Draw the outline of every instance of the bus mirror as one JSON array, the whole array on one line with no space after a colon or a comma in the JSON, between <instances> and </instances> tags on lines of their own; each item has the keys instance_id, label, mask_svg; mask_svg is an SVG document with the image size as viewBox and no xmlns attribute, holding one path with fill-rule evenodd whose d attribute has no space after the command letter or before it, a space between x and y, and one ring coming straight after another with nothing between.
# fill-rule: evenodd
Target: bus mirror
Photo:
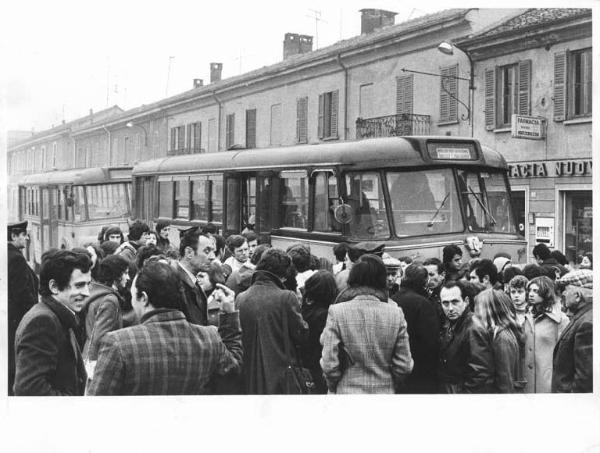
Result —
<instances>
[{"instance_id":1,"label":"bus mirror","mask_svg":"<svg viewBox=\"0 0 600 453\"><path fill-rule=\"evenodd\" d=\"M350 205L344 203L337 206L334 212L334 217L336 221L342 224L347 224L351 222L353 216L352 209Z\"/></svg>"}]
</instances>

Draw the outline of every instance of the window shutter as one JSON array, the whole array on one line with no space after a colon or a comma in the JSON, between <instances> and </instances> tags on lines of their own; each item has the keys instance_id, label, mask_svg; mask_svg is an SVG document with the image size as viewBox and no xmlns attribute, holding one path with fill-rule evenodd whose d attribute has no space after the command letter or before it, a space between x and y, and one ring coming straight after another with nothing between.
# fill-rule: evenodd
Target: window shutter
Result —
<instances>
[{"instance_id":1,"label":"window shutter","mask_svg":"<svg viewBox=\"0 0 600 453\"><path fill-rule=\"evenodd\" d=\"M554 54L554 121L560 122L565 120L566 114L566 98L567 76L567 52L563 51L564 52L558 52Z\"/></svg>"},{"instance_id":2,"label":"window shutter","mask_svg":"<svg viewBox=\"0 0 600 453\"><path fill-rule=\"evenodd\" d=\"M519 84L518 105L518 111L520 115L531 115L531 60L524 60L519 62L518 67Z\"/></svg>"},{"instance_id":3,"label":"window shutter","mask_svg":"<svg viewBox=\"0 0 600 453\"><path fill-rule=\"evenodd\" d=\"M188 123L187 128L186 147L188 151L191 151L192 145L192 129L193 125Z\"/></svg>"},{"instance_id":4,"label":"window shutter","mask_svg":"<svg viewBox=\"0 0 600 453\"><path fill-rule=\"evenodd\" d=\"M338 138L338 116L339 94L339 90L336 90L331 93L331 118L330 137Z\"/></svg>"},{"instance_id":5,"label":"window shutter","mask_svg":"<svg viewBox=\"0 0 600 453\"><path fill-rule=\"evenodd\" d=\"M185 132L185 128L184 126L180 126L178 129L179 134L178 135L178 149L184 149Z\"/></svg>"},{"instance_id":6,"label":"window shutter","mask_svg":"<svg viewBox=\"0 0 600 453\"><path fill-rule=\"evenodd\" d=\"M256 148L256 109L246 110L246 148Z\"/></svg>"},{"instance_id":7,"label":"window shutter","mask_svg":"<svg viewBox=\"0 0 600 453\"><path fill-rule=\"evenodd\" d=\"M307 112L308 98L304 97L297 99L297 133L296 135L298 143L308 143L307 132Z\"/></svg>"},{"instance_id":8,"label":"window shutter","mask_svg":"<svg viewBox=\"0 0 600 453\"><path fill-rule=\"evenodd\" d=\"M176 128L171 128L171 151L176 150Z\"/></svg>"},{"instance_id":9,"label":"window shutter","mask_svg":"<svg viewBox=\"0 0 600 453\"><path fill-rule=\"evenodd\" d=\"M485 126L486 130L493 130L495 127L496 118L495 120L495 68L485 69L485 76L484 74L485 82Z\"/></svg>"},{"instance_id":10,"label":"window shutter","mask_svg":"<svg viewBox=\"0 0 600 453\"><path fill-rule=\"evenodd\" d=\"M410 75L399 77L397 77L396 110L397 114L413 114L413 82L414 78L412 73Z\"/></svg>"},{"instance_id":11,"label":"window shutter","mask_svg":"<svg viewBox=\"0 0 600 453\"><path fill-rule=\"evenodd\" d=\"M319 97L318 123L318 137L319 139L323 139L324 119L324 101L325 97L324 94L320 94Z\"/></svg>"},{"instance_id":12,"label":"window shutter","mask_svg":"<svg viewBox=\"0 0 600 453\"><path fill-rule=\"evenodd\" d=\"M456 99L458 96L458 85L457 81L458 71L458 65L439 69L442 76L440 80L440 122L448 122L457 121L457 103ZM451 93L455 98L450 95Z\"/></svg>"}]
</instances>

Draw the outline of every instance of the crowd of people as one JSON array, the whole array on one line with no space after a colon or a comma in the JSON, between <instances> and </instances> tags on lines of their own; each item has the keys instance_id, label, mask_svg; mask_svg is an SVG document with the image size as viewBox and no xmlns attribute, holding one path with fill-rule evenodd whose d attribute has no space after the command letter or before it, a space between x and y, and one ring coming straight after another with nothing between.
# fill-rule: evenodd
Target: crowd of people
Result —
<instances>
[{"instance_id":1,"label":"crowd of people","mask_svg":"<svg viewBox=\"0 0 600 453\"><path fill-rule=\"evenodd\" d=\"M96 241L81 248L48 250L42 256L39 277L29 267L21 251L27 244L27 222L8 224L9 395L121 395L335 393L515 393L592 392L592 257L588 254L570 265L563 254L540 243L533 248L534 263L514 266L511 255L500 251L492 259L464 258L461 246L447 245L441 257L419 261L387 254L383 243L336 244L333 249L334 262L313 255L308 245L296 243L283 250L269 246L251 229L223 238L213 224L181 230L178 248L169 243L169 224L158 224L155 231L139 219L130 225L126 236L118 226L103 227Z\"/></svg>"}]
</instances>

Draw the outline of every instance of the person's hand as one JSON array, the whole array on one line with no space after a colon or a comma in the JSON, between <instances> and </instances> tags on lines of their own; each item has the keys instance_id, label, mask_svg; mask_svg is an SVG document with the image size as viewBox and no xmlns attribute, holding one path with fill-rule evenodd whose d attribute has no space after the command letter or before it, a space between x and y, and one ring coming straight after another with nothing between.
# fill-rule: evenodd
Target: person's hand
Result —
<instances>
[{"instance_id":1,"label":"person's hand","mask_svg":"<svg viewBox=\"0 0 600 453\"><path fill-rule=\"evenodd\" d=\"M234 303L235 297L235 292L223 284L218 283L216 284L217 288L213 293L215 298L220 304L220 309L226 313L231 313L235 311L235 307Z\"/></svg>"}]
</instances>

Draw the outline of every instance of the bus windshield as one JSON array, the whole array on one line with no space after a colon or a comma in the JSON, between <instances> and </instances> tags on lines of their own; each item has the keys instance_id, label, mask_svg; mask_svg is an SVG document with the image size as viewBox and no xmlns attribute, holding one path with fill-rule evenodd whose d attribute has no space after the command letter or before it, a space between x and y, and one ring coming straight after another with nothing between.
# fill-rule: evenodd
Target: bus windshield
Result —
<instances>
[{"instance_id":1,"label":"bus windshield","mask_svg":"<svg viewBox=\"0 0 600 453\"><path fill-rule=\"evenodd\" d=\"M505 175L501 173L477 172L470 170L458 170L458 181L460 194L463 202L469 231L478 232L516 233L515 223L511 212Z\"/></svg>"},{"instance_id":2,"label":"bus windshield","mask_svg":"<svg viewBox=\"0 0 600 453\"><path fill-rule=\"evenodd\" d=\"M407 172L391 171L387 172L387 179L392 209L392 214L396 235L399 237L458 232L464 231L457 193L455 186L453 173L451 169L428 170Z\"/></svg>"},{"instance_id":3,"label":"bus windshield","mask_svg":"<svg viewBox=\"0 0 600 453\"><path fill-rule=\"evenodd\" d=\"M126 183L116 183L112 184L104 184L89 186L86 187L89 218L91 220L107 218L122 217L128 216L130 211L128 203L130 199L130 184Z\"/></svg>"}]
</instances>

